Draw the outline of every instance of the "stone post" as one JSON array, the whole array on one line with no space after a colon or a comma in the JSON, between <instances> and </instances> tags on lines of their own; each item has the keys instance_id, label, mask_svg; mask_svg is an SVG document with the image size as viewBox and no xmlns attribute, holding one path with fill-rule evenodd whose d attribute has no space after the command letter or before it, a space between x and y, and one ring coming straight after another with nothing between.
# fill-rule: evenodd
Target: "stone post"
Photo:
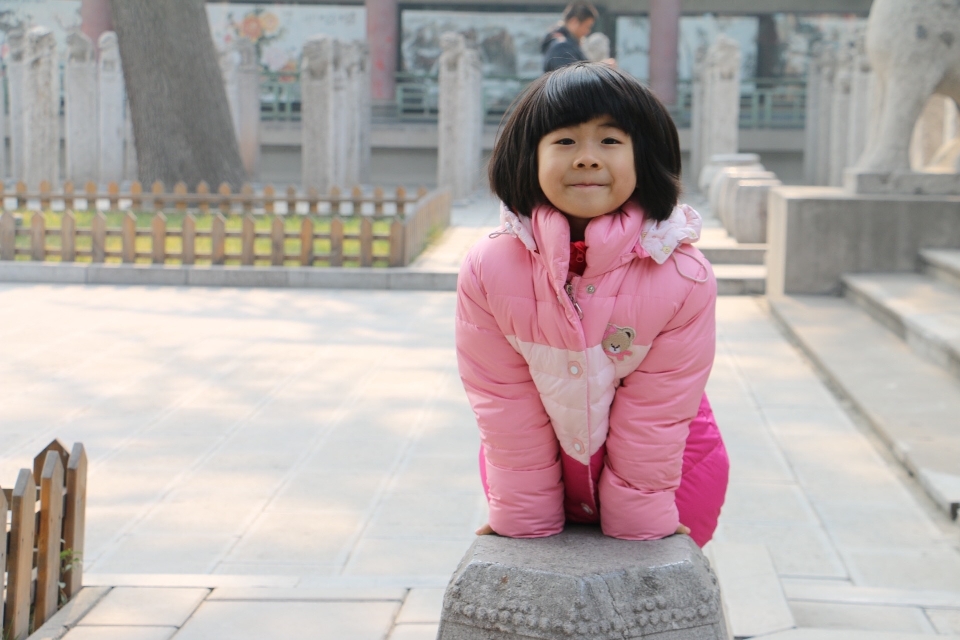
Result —
<instances>
[{"instance_id":1,"label":"stone post","mask_svg":"<svg viewBox=\"0 0 960 640\"><path fill-rule=\"evenodd\" d=\"M367 172L363 165L368 164L369 150L365 151L365 146L369 144L370 115L368 98L369 89L364 86L369 84L369 77L366 72L368 51L366 44L361 42L352 42L345 49L346 53L344 66L345 76L345 105L343 113L345 119L343 127L346 137L343 160L346 171L345 184L350 185L362 183Z\"/></svg>"},{"instance_id":2,"label":"stone post","mask_svg":"<svg viewBox=\"0 0 960 640\"><path fill-rule=\"evenodd\" d=\"M829 42L824 44L818 61L820 84L818 94L818 104L810 106L818 109L817 121L818 123L816 148L817 150L814 185L829 185L830 173L829 158L831 123L834 83L836 68L836 42Z\"/></svg>"},{"instance_id":3,"label":"stone post","mask_svg":"<svg viewBox=\"0 0 960 640\"><path fill-rule=\"evenodd\" d=\"M248 179L255 180L259 171L260 139L260 71L253 42L245 38L240 38L234 41L234 45L222 53L220 60L229 105L243 165Z\"/></svg>"},{"instance_id":4,"label":"stone post","mask_svg":"<svg viewBox=\"0 0 960 640\"><path fill-rule=\"evenodd\" d=\"M871 84L873 80L873 75L865 44L865 29L860 28L855 37L855 58L851 81L848 146L847 166L851 167L855 165L865 149L868 133L871 129L875 116L871 114L870 103Z\"/></svg>"},{"instance_id":5,"label":"stone post","mask_svg":"<svg viewBox=\"0 0 960 640\"><path fill-rule=\"evenodd\" d=\"M838 50L830 117L829 152L829 186L841 186L843 182L843 174L847 164L851 85L853 68L855 60L852 42L842 41Z\"/></svg>"},{"instance_id":6,"label":"stone post","mask_svg":"<svg viewBox=\"0 0 960 640\"><path fill-rule=\"evenodd\" d=\"M453 198L458 199L470 195L479 183L481 156L481 141L483 122L481 71L479 54L475 49L468 47L462 34L448 32L441 35L442 54L440 58L439 85L440 96L438 126L438 186L451 188Z\"/></svg>"},{"instance_id":7,"label":"stone post","mask_svg":"<svg viewBox=\"0 0 960 640\"><path fill-rule=\"evenodd\" d=\"M372 100L392 102L395 97L395 74L398 67L399 15L398 0L365 0L367 40L370 48L370 65Z\"/></svg>"},{"instance_id":8,"label":"stone post","mask_svg":"<svg viewBox=\"0 0 960 640\"><path fill-rule=\"evenodd\" d=\"M139 180L135 140L132 123L132 119L129 106L129 101L126 99L124 107L124 131L123 162L123 179L128 181Z\"/></svg>"},{"instance_id":9,"label":"stone post","mask_svg":"<svg viewBox=\"0 0 960 640\"><path fill-rule=\"evenodd\" d=\"M24 139L23 104L23 81L25 34L20 30L15 30L8 34L10 53L7 65L7 80L10 120L8 124L10 133L10 168L9 175L15 180L21 180L23 176Z\"/></svg>"},{"instance_id":10,"label":"stone post","mask_svg":"<svg viewBox=\"0 0 960 640\"><path fill-rule=\"evenodd\" d=\"M116 32L108 31L101 35L99 41L100 56L99 69L99 180L103 182L120 181L124 178L125 132L125 94L121 63Z\"/></svg>"},{"instance_id":11,"label":"stone post","mask_svg":"<svg viewBox=\"0 0 960 640\"><path fill-rule=\"evenodd\" d=\"M59 184L60 145L59 130L59 76L56 58L56 42L52 31L45 27L37 26L27 30L24 58L23 83L23 180L32 188L38 187L41 181L46 180L53 184Z\"/></svg>"},{"instance_id":12,"label":"stone post","mask_svg":"<svg viewBox=\"0 0 960 640\"><path fill-rule=\"evenodd\" d=\"M820 122L819 97L821 85L821 71L820 58L822 54L822 43L816 42L811 48L811 54L808 63L806 94L805 134L804 151L804 181L811 185L816 184L818 163L820 159L820 151L818 147Z\"/></svg>"},{"instance_id":13,"label":"stone post","mask_svg":"<svg viewBox=\"0 0 960 640\"><path fill-rule=\"evenodd\" d=\"M335 147L334 122L334 58L338 43L334 38L324 35L317 35L307 40L302 50L301 72L302 168L302 181L304 189L312 187L325 194L334 183Z\"/></svg>"},{"instance_id":14,"label":"stone post","mask_svg":"<svg viewBox=\"0 0 960 640\"><path fill-rule=\"evenodd\" d=\"M707 51L701 74L704 89L696 96L702 98L702 106L697 108L699 121L698 134L693 140L698 148L691 154L697 158L698 164L692 167L698 177L709 158L716 154L736 153L738 149L741 53L737 42L722 33Z\"/></svg>"},{"instance_id":15,"label":"stone post","mask_svg":"<svg viewBox=\"0 0 960 640\"><path fill-rule=\"evenodd\" d=\"M358 122L359 156L359 180L363 183L369 183L371 179L372 123L371 56L371 50L366 42L357 42L360 58L357 71L358 103L355 107L359 118Z\"/></svg>"},{"instance_id":16,"label":"stone post","mask_svg":"<svg viewBox=\"0 0 960 640\"><path fill-rule=\"evenodd\" d=\"M707 161L702 157L703 143L703 118L705 85L704 80L706 52L706 46L700 46L696 51L692 74L692 93L691 116L690 174L696 179L701 192L705 191L702 179L702 170Z\"/></svg>"},{"instance_id":17,"label":"stone post","mask_svg":"<svg viewBox=\"0 0 960 640\"><path fill-rule=\"evenodd\" d=\"M676 100L677 70L680 16L681 12L681 0L650 0L650 43L649 54L650 88L664 104L674 104Z\"/></svg>"},{"instance_id":18,"label":"stone post","mask_svg":"<svg viewBox=\"0 0 960 640\"><path fill-rule=\"evenodd\" d=\"M98 157L98 103L97 64L94 45L90 38L80 31L68 35L68 55L64 70L65 147L66 155L66 178L79 186L98 179L97 165L93 160Z\"/></svg>"}]
</instances>

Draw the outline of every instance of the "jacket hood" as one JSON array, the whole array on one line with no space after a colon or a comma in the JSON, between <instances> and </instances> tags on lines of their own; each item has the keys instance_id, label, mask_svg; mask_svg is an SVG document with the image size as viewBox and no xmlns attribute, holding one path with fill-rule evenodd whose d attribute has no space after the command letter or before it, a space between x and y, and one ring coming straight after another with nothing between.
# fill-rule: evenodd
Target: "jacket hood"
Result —
<instances>
[{"instance_id":1,"label":"jacket hood","mask_svg":"<svg viewBox=\"0 0 960 640\"><path fill-rule=\"evenodd\" d=\"M662 265L680 245L699 241L703 217L687 204L677 205L665 221L646 220L642 209L634 203L628 201L617 211L592 219L586 227L585 242L587 248L585 278L604 273L634 259L649 258ZM566 217L552 205L539 205L529 217L518 215L501 203L501 227L494 233L512 235L521 241L529 251L539 253L554 279L565 280L569 263L570 228Z\"/></svg>"}]
</instances>

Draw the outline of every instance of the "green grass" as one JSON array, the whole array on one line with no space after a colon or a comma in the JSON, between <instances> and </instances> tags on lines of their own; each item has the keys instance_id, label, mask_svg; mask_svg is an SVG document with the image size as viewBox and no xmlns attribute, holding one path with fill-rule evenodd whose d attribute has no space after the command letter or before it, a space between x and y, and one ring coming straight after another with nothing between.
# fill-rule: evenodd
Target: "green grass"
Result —
<instances>
[{"instance_id":1,"label":"green grass","mask_svg":"<svg viewBox=\"0 0 960 640\"><path fill-rule=\"evenodd\" d=\"M344 236L343 245L343 266L359 266L361 245L359 238L360 229L360 217L343 217ZM22 212L15 243L17 250L27 252L17 256L17 260L30 260L32 212ZM127 212L105 212L108 232L106 243L107 252L121 252L123 239L110 231L118 233ZM375 238L372 244L374 266L387 266L390 248L389 240ZM255 265L270 265L271 241L269 237L258 237L254 243L255 254L259 256L255 261ZM240 264L241 238L229 237L225 239L226 264ZM165 212L167 231L181 231L187 212ZM77 231L90 230L95 212L77 210L74 214ZM215 214L193 213L198 234L211 231ZM328 216L309 216L313 222L315 235L329 235L332 219ZM285 232L299 234L303 220L307 215L283 216ZM47 232L61 229L64 213L51 211L44 214ZM269 234L272 228L273 215L254 215L255 228L258 233ZM135 212L137 230L150 231L155 212ZM226 217L225 230L238 232L242 230L243 215L229 213ZM211 253L211 238L198 236L195 240L195 254L200 255ZM167 236L165 247L167 254L179 254L182 249L182 238ZM285 253L289 256L299 256L301 241L298 237L285 239ZM373 235L389 235L391 219L373 220ZM330 240L326 238L314 238L314 255L328 254L330 250ZM75 242L78 253L91 251L92 237L77 234ZM152 237L137 237L135 244L137 253L149 253L152 249ZM59 250L62 242L58 233L46 237L46 249ZM298 266L299 257L285 259L284 266ZM92 257L78 255L76 262L90 262ZM121 258L107 256L106 263L120 263ZM151 263L149 256L136 258L136 263ZM166 264L180 264L179 258L167 258ZM210 264L210 259L197 258L196 264ZM55 262L60 260L59 256L47 255L47 261ZM328 266L325 260L316 260L314 266Z\"/></svg>"}]
</instances>

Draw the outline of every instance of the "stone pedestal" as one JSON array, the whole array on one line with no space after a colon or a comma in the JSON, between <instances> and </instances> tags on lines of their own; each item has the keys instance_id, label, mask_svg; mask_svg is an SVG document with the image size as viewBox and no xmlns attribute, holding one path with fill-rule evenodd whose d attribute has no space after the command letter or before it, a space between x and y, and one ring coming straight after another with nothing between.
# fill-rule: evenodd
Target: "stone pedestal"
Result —
<instances>
[{"instance_id":1,"label":"stone pedestal","mask_svg":"<svg viewBox=\"0 0 960 640\"><path fill-rule=\"evenodd\" d=\"M56 59L56 42L52 31L44 27L33 27L27 31L24 53L23 86L23 180L32 188L37 188L44 179L54 185L59 183L60 148L59 125L59 76Z\"/></svg>"},{"instance_id":2,"label":"stone pedestal","mask_svg":"<svg viewBox=\"0 0 960 640\"><path fill-rule=\"evenodd\" d=\"M740 243L767 243L768 198L770 189L783 183L776 179L746 179L738 181L733 191L730 216L732 229L730 234Z\"/></svg>"},{"instance_id":3,"label":"stone pedestal","mask_svg":"<svg viewBox=\"0 0 960 640\"><path fill-rule=\"evenodd\" d=\"M865 149L868 134L876 125L877 114L871 110L870 96L874 79L872 70L865 46L865 32L862 28L855 36L854 61L851 76L851 90L850 90L847 143L847 167L854 167Z\"/></svg>"},{"instance_id":4,"label":"stone pedestal","mask_svg":"<svg viewBox=\"0 0 960 640\"><path fill-rule=\"evenodd\" d=\"M440 95L438 125L438 186L450 188L453 198L458 199L466 197L474 191L480 182L480 169L482 157L482 135L483 119L482 96L482 79L479 53L467 45L462 34L448 32L441 35L441 45L443 52L440 57L439 86Z\"/></svg>"},{"instance_id":5,"label":"stone pedestal","mask_svg":"<svg viewBox=\"0 0 960 640\"><path fill-rule=\"evenodd\" d=\"M659 541L643 542L622 541L603 536L597 527L569 526L563 533L544 539L515 539L492 536L479 536L457 568L446 590L437 640L503 640L576 638L580 640L623 639L648 637L660 640L719 640L727 637L716 578L696 544L688 536L673 536Z\"/></svg>"},{"instance_id":6,"label":"stone pedestal","mask_svg":"<svg viewBox=\"0 0 960 640\"><path fill-rule=\"evenodd\" d=\"M100 56L99 65L99 180L103 182L121 182L124 176L125 138L125 93L122 69L116 33L109 30L101 35L99 41Z\"/></svg>"},{"instance_id":7,"label":"stone pedestal","mask_svg":"<svg viewBox=\"0 0 960 640\"><path fill-rule=\"evenodd\" d=\"M98 156L98 102L97 65L94 44L83 32L73 32L68 37L68 56L64 70L64 87L66 178L81 186L87 182L97 180L97 165L92 160Z\"/></svg>"},{"instance_id":8,"label":"stone pedestal","mask_svg":"<svg viewBox=\"0 0 960 640\"><path fill-rule=\"evenodd\" d=\"M692 137L691 160L695 159L692 169L698 177L707 160L716 154L737 152L738 148L741 55L738 43L725 35L720 35L707 51L696 77L702 86L694 88L694 100L700 102L693 107L698 121L693 126L694 133Z\"/></svg>"},{"instance_id":9,"label":"stone pedestal","mask_svg":"<svg viewBox=\"0 0 960 640\"><path fill-rule=\"evenodd\" d=\"M808 103L808 108L815 108L818 112L815 118L817 125L814 152L814 170L812 184L825 185L830 182L830 173L831 119L833 112L833 98L837 59L837 43L835 39L824 43L814 64L818 64L818 72L819 86L817 92L817 101L816 105Z\"/></svg>"},{"instance_id":10,"label":"stone pedestal","mask_svg":"<svg viewBox=\"0 0 960 640\"><path fill-rule=\"evenodd\" d=\"M762 169L759 155L754 153L737 153L735 154L714 154L704 166L699 174L698 183L698 187L701 193L707 194L715 177L720 170L726 167L739 167L741 166L753 168Z\"/></svg>"},{"instance_id":11,"label":"stone pedestal","mask_svg":"<svg viewBox=\"0 0 960 640\"><path fill-rule=\"evenodd\" d=\"M850 123L850 100L853 72L855 61L853 43L845 41L840 44L836 64L831 108L828 156L829 160L829 170L828 183L832 186L840 186L843 182L843 172L847 166L848 146L848 138Z\"/></svg>"},{"instance_id":12,"label":"stone pedestal","mask_svg":"<svg viewBox=\"0 0 960 640\"><path fill-rule=\"evenodd\" d=\"M241 158L248 180L255 181L259 173L260 139L260 70L253 43L245 38L238 38L231 48L221 53L221 68L224 79L225 87Z\"/></svg>"}]
</instances>

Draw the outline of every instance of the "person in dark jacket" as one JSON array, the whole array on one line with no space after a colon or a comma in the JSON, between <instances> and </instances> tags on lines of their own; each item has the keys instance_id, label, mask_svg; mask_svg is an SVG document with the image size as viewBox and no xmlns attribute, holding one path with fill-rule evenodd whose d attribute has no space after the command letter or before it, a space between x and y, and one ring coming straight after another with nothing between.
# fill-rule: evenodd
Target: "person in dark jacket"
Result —
<instances>
[{"instance_id":1,"label":"person in dark jacket","mask_svg":"<svg viewBox=\"0 0 960 640\"><path fill-rule=\"evenodd\" d=\"M584 0L575 0L564 11L562 24L546 35L541 46L541 50L544 56L544 71L549 72L579 61L586 61L587 59L580 47L580 40L590 33L598 17L597 11L591 2Z\"/></svg>"}]
</instances>

